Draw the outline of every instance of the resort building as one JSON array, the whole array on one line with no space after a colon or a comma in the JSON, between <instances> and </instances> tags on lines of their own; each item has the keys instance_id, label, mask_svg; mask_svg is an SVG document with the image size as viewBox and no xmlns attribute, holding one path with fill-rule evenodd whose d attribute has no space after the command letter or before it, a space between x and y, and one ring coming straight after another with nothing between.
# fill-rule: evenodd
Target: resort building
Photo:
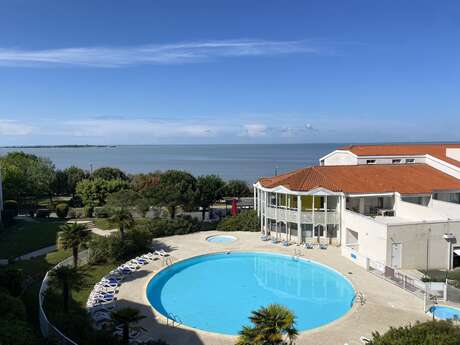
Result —
<instances>
[{"instance_id":1,"label":"resort building","mask_svg":"<svg viewBox=\"0 0 460 345\"><path fill-rule=\"evenodd\" d=\"M260 178L254 186L255 204L261 224L261 231L275 239L300 243L323 243L339 245L344 256L365 267L370 265L400 269L451 269L460 266L460 144L409 144L405 145L358 145L342 147L321 158L319 166L304 168L277 176Z\"/></svg>"}]
</instances>

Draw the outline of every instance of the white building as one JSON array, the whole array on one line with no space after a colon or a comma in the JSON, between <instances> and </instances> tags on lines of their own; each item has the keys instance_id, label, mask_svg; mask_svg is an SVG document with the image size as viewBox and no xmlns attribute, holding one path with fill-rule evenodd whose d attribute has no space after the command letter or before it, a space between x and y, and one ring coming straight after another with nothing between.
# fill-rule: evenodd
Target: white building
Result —
<instances>
[{"instance_id":1,"label":"white building","mask_svg":"<svg viewBox=\"0 0 460 345\"><path fill-rule=\"evenodd\" d=\"M370 260L389 267L411 269L451 269L460 266L460 144L443 144L415 145L362 145L342 147L320 159L320 166L305 168L270 178L260 178L255 185L255 205L261 221L261 232L276 238L297 242L324 242L340 245L343 255L365 267Z\"/></svg>"}]
</instances>

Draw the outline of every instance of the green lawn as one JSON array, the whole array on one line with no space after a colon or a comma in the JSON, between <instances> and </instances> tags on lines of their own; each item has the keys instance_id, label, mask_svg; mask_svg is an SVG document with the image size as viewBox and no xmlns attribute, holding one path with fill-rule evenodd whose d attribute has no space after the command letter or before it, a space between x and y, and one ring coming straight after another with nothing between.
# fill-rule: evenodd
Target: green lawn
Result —
<instances>
[{"instance_id":1,"label":"green lawn","mask_svg":"<svg viewBox=\"0 0 460 345\"><path fill-rule=\"evenodd\" d=\"M12 258L52 245L56 243L56 236L60 226L64 224L64 221L54 220L36 220L34 219L30 221L19 220L15 222L15 224L5 229L3 233L0 234L0 258Z\"/></svg>"}]
</instances>

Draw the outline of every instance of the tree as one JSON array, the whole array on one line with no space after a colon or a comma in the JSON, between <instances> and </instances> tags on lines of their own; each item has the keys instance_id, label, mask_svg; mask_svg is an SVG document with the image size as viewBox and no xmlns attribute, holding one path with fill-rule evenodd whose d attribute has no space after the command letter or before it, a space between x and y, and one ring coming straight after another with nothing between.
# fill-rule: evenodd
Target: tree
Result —
<instances>
[{"instance_id":1,"label":"tree","mask_svg":"<svg viewBox=\"0 0 460 345\"><path fill-rule=\"evenodd\" d=\"M244 326L238 338L237 345L292 345L298 334L298 332L295 327L295 316L290 310L283 306L275 304L272 304L267 307L263 307L256 311L253 311L251 316L249 318L254 326L252 327Z\"/></svg>"},{"instance_id":2,"label":"tree","mask_svg":"<svg viewBox=\"0 0 460 345\"><path fill-rule=\"evenodd\" d=\"M245 181L239 180L232 180L228 181L224 189L224 196L230 197L234 197L238 199L242 197L248 197L252 195L251 191L248 185Z\"/></svg>"},{"instance_id":3,"label":"tree","mask_svg":"<svg viewBox=\"0 0 460 345\"><path fill-rule=\"evenodd\" d=\"M166 207L169 209L171 218L175 218L176 210L178 206L186 207L191 205L194 200L196 189L196 179L190 174L184 171L170 170L161 175L158 186L146 191L146 195L150 198L153 204Z\"/></svg>"},{"instance_id":4,"label":"tree","mask_svg":"<svg viewBox=\"0 0 460 345\"><path fill-rule=\"evenodd\" d=\"M77 267L78 263L78 253L80 246L88 242L91 232L88 228L86 224L76 223L66 224L60 227L60 231L58 234L58 241L60 245L63 249L72 249L73 261L74 267Z\"/></svg>"},{"instance_id":5,"label":"tree","mask_svg":"<svg viewBox=\"0 0 460 345\"><path fill-rule=\"evenodd\" d=\"M202 208L202 219L204 220L206 212L210 206L223 197L223 190L225 183L219 176L215 175L207 175L205 176L201 176L197 178L197 186L196 201L197 205Z\"/></svg>"},{"instance_id":6,"label":"tree","mask_svg":"<svg viewBox=\"0 0 460 345\"><path fill-rule=\"evenodd\" d=\"M71 166L62 171L66 174L67 180L67 194L74 196L76 191L76 187L79 182L85 179L87 179L89 174L82 169L75 166Z\"/></svg>"},{"instance_id":7,"label":"tree","mask_svg":"<svg viewBox=\"0 0 460 345\"><path fill-rule=\"evenodd\" d=\"M259 218L255 210L250 210L248 211L242 212L235 216L231 217L227 217L220 221L217 226L217 230L222 231L243 231L256 232L260 231L260 223Z\"/></svg>"},{"instance_id":8,"label":"tree","mask_svg":"<svg viewBox=\"0 0 460 345\"><path fill-rule=\"evenodd\" d=\"M61 265L55 268L49 272L50 281L50 285L54 288L58 288L62 291L63 303L63 309L66 314L69 310L69 303L72 289L79 291L83 285L85 281L85 276L78 268Z\"/></svg>"},{"instance_id":9,"label":"tree","mask_svg":"<svg viewBox=\"0 0 460 345\"><path fill-rule=\"evenodd\" d=\"M460 345L460 326L456 325L452 321L434 320L422 323L418 323L404 327L392 328L382 335L378 332L373 332L373 337L369 344L370 345L430 345L434 344L439 345Z\"/></svg>"},{"instance_id":10,"label":"tree","mask_svg":"<svg viewBox=\"0 0 460 345\"><path fill-rule=\"evenodd\" d=\"M127 209L123 208L118 208L120 209L114 209L111 213L111 217L109 218L109 222L115 226L119 228L120 236L122 241L124 240L125 236L125 229L130 228L135 224L134 220L131 214Z\"/></svg>"},{"instance_id":11,"label":"tree","mask_svg":"<svg viewBox=\"0 0 460 345\"><path fill-rule=\"evenodd\" d=\"M131 182L131 186L134 191L141 193L143 193L152 189L158 186L159 184L161 173L159 172L152 172L154 173L142 174L137 174L133 176L132 177Z\"/></svg>"},{"instance_id":12,"label":"tree","mask_svg":"<svg viewBox=\"0 0 460 345\"><path fill-rule=\"evenodd\" d=\"M123 208L130 209L134 209L143 216L148 210L149 206L148 200L144 198L141 194L133 190L127 189L128 190L123 190L110 194L106 199L106 208L110 209Z\"/></svg>"},{"instance_id":13,"label":"tree","mask_svg":"<svg viewBox=\"0 0 460 345\"><path fill-rule=\"evenodd\" d=\"M129 186L128 182L121 180L106 180L99 178L91 179L86 179L79 182L76 187L76 193L81 199L84 205L91 207L101 206L105 204L107 196L112 193L122 190L126 190Z\"/></svg>"},{"instance_id":14,"label":"tree","mask_svg":"<svg viewBox=\"0 0 460 345\"><path fill-rule=\"evenodd\" d=\"M119 309L111 313L111 320L115 327L122 326L122 339L121 344L129 344L130 336L130 331L134 329L142 329L141 327L131 326L136 324L140 321L146 317L140 314L139 310L128 307L124 307L126 308Z\"/></svg>"},{"instance_id":15,"label":"tree","mask_svg":"<svg viewBox=\"0 0 460 345\"><path fill-rule=\"evenodd\" d=\"M0 166L2 178L4 195L4 199L13 199L18 201L25 196L30 196L37 197L45 195L51 196L52 192L51 188L51 184L54 179L55 169L53 164L49 159L40 157L22 152L11 152L0 158Z\"/></svg>"},{"instance_id":16,"label":"tree","mask_svg":"<svg viewBox=\"0 0 460 345\"><path fill-rule=\"evenodd\" d=\"M64 195L68 194L68 179L67 174L63 171L61 170L57 170L51 183L51 189L54 195Z\"/></svg>"},{"instance_id":17,"label":"tree","mask_svg":"<svg viewBox=\"0 0 460 345\"><path fill-rule=\"evenodd\" d=\"M96 179L101 178L99 179L110 180L122 180L127 181L128 179L127 175L121 170L117 168L109 167L102 167L97 169L92 173L92 177Z\"/></svg>"}]
</instances>

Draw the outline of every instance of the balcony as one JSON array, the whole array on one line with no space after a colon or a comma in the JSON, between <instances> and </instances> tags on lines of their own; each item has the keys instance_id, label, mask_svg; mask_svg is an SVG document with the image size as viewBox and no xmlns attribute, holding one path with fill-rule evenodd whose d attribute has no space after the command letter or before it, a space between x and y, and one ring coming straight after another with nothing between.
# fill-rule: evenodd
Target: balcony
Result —
<instances>
[{"instance_id":1,"label":"balcony","mask_svg":"<svg viewBox=\"0 0 460 345\"><path fill-rule=\"evenodd\" d=\"M311 210L305 210L301 212L301 224L338 224L339 222L338 212L334 209L328 210L326 211L317 209L314 213L314 219ZM280 221L286 221L294 223L297 223L297 209L278 208L272 207L267 207L267 217L273 219Z\"/></svg>"}]
</instances>

